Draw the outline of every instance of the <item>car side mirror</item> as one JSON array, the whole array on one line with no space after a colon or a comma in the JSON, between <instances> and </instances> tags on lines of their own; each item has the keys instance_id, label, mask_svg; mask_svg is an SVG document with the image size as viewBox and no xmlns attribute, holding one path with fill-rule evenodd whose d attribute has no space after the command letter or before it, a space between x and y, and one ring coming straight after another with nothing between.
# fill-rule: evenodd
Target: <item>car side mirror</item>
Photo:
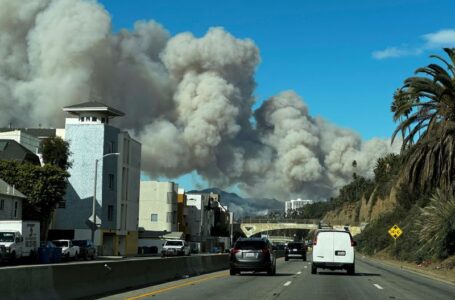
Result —
<instances>
[{"instance_id":1,"label":"car side mirror","mask_svg":"<svg viewBox=\"0 0 455 300\"><path fill-rule=\"evenodd\" d=\"M357 246L357 242L356 241L352 241L352 246L355 247Z\"/></svg>"}]
</instances>

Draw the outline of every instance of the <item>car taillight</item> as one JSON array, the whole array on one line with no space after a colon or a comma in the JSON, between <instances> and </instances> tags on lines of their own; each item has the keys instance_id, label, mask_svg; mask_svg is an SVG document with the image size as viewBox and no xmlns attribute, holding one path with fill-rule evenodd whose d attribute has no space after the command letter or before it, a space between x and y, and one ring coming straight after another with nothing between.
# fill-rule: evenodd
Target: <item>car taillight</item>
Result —
<instances>
[{"instance_id":1,"label":"car taillight","mask_svg":"<svg viewBox=\"0 0 455 300\"><path fill-rule=\"evenodd\" d=\"M264 255L266 255L270 254L270 250L267 248L263 248L262 251Z\"/></svg>"},{"instance_id":2,"label":"car taillight","mask_svg":"<svg viewBox=\"0 0 455 300\"><path fill-rule=\"evenodd\" d=\"M317 244L317 236L315 236L313 242L313 246L316 246Z\"/></svg>"},{"instance_id":3,"label":"car taillight","mask_svg":"<svg viewBox=\"0 0 455 300\"><path fill-rule=\"evenodd\" d=\"M241 249L236 248L232 248L234 249L231 249L231 254L235 254L241 251L239 250Z\"/></svg>"}]
</instances>

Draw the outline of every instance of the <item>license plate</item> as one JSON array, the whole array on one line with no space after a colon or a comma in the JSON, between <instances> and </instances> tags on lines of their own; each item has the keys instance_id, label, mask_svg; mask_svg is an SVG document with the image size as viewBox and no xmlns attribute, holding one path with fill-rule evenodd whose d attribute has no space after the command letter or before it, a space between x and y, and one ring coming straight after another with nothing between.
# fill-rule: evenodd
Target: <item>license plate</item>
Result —
<instances>
[{"instance_id":1,"label":"license plate","mask_svg":"<svg viewBox=\"0 0 455 300\"><path fill-rule=\"evenodd\" d=\"M245 257L250 258L255 258L256 257L255 253L245 253Z\"/></svg>"},{"instance_id":2,"label":"license plate","mask_svg":"<svg viewBox=\"0 0 455 300\"><path fill-rule=\"evenodd\" d=\"M346 254L346 252L344 251L335 251L335 255L340 256L345 256Z\"/></svg>"}]
</instances>

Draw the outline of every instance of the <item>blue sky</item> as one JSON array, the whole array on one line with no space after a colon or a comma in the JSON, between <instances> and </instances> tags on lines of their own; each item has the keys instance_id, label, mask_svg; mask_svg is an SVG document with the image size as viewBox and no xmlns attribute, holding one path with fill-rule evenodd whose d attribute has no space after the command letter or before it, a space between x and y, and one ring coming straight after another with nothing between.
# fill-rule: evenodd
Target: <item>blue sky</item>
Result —
<instances>
[{"instance_id":1,"label":"blue sky","mask_svg":"<svg viewBox=\"0 0 455 300\"><path fill-rule=\"evenodd\" d=\"M173 35L187 31L199 36L203 36L209 27L222 26L236 37L252 39L260 49L262 61L257 71L256 106L269 97L283 90L292 89L302 96L313 116L320 116L340 126L351 128L367 139L374 137L390 137L394 127L389 109L393 93L416 68L430 63L429 55L433 53L441 54L441 46L455 46L455 25L454 21L455 1L404 0L360 1L214 1L158 1L144 0L126 1L102 0L101 2L113 17L113 31L123 28L131 29L135 21L152 19L160 23ZM193 174L184 178L184 185L192 181Z\"/></svg>"}]
</instances>

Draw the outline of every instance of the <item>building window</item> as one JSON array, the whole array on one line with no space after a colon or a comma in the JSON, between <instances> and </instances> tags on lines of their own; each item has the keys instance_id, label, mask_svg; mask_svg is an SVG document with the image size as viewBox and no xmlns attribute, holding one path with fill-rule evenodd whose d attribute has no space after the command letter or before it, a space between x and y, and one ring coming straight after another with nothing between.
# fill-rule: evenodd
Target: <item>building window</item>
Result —
<instances>
[{"instance_id":1,"label":"building window","mask_svg":"<svg viewBox=\"0 0 455 300\"><path fill-rule=\"evenodd\" d=\"M109 141L108 148L108 153L114 153L115 151L115 144L112 140L110 143Z\"/></svg>"},{"instance_id":2,"label":"building window","mask_svg":"<svg viewBox=\"0 0 455 300\"><path fill-rule=\"evenodd\" d=\"M167 216L166 221L168 223L172 223L172 212L167 212Z\"/></svg>"},{"instance_id":3,"label":"building window","mask_svg":"<svg viewBox=\"0 0 455 300\"><path fill-rule=\"evenodd\" d=\"M101 123L105 123L106 120L103 116L101 119Z\"/></svg>"},{"instance_id":4,"label":"building window","mask_svg":"<svg viewBox=\"0 0 455 300\"><path fill-rule=\"evenodd\" d=\"M92 117L92 121L94 122L97 122L97 117Z\"/></svg>"},{"instance_id":5,"label":"building window","mask_svg":"<svg viewBox=\"0 0 455 300\"><path fill-rule=\"evenodd\" d=\"M173 194L172 192L168 192L167 195L167 204L172 204L172 198Z\"/></svg>"},{"instance_id":6,"label":"building window","mask_svg":"<svg viewBox=\"0 0 455 300\"><path fill-rule=\"evenodd\" d=\"M19 202L15 201L14 206L14 217L16 218L17 217L18 203Z\"/></svg>"},{"instance_id":7,"label":"building window","mask_svg":"<svg viewBox=\"0 0 455 300\"><path fill-rule=\"evenodd\" d=\"M151 222L158 222L158 214L151 214Z\"/></svg>"},{"instance_id":8,"label":"building window","mask_svg":"<svg viewBox=\"0 0 455 300\"><path fill-rule=\"evenodd\" d=\"M114 212L114 208L113 205L108 205L108 217L107 215L108 221L113 221Z\"/></svg>"},{"instance_id":9,"label":"building window","mask_svg":"<svg viewBox=\"0 0 455 300\"><path fill-rule=\"evenodd\" d=\"M4 199L1 199L0 202L0 210L4 210Z\"/></svg>"},{"instance_id":10,"label":"building window","mask_svg":"<svg viewBox=\"0 0 455 300\"><path fill-rule=\"evenodd\" d=\"M113 190L114 186L114 174L109 174L108 177L108 183L109 189Z\"/></svg>"}]
</instances>

